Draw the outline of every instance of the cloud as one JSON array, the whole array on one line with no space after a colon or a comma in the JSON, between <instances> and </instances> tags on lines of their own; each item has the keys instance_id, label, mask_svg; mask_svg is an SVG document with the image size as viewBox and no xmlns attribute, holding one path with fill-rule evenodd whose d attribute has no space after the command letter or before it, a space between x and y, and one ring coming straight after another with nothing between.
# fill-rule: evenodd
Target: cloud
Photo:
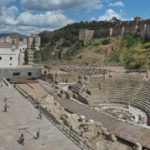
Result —
<instances>
[{"instance_id":1,"label":"cloud","mask_svg":"<svg viewBox=\"0 0 150 150\"><path fill-rule=\"evenodd\" d=\"M109 7L124 7L124 3L121 1L117 1L119 2L111 3L110 2Z\"/></svg>"},{"instance_id":2,"label":"cloud","mask_svg":"<svg viewBox=\"0 0 150 150\"><path fill-rule=\"evenodd\" d=\"M13 2L15 0L0 0L0 6L3 6L9 3L9 2Z\"/></svg>"},{"instance_id":3,"label":"cloud","mask_svg":"<svg viewBox=\"0 0 150 150\"><path fill-rule=\"evenodd\" d=\"M52 0L0 0L0 22L1 32L7 31L14 32L18 32L27 34L32 33L36 33L40 32L44 30L51 30L51 31L62 27L68 24L75 22L76 21L68 17L69 16L74 13L82 14L84 12L89 11L89 13L92 13L93 9L102 9L102 5L104 10L105 6L102 4L105 4L103 0ZM107 9L104 15L100 16L98 20L109 20L113 17L119 18L120 20L121 16L120 13L115 12L113 9ZM109 5L112 7L124 7L123 2L118 0L119 1L113 4L110 0L107 4L110 3ZM95 20L95 17L94 17L89 20Z\"/></svg>"},{"instance_id":4,"label":"cloud","mask_svg":"<svg viewBox=\"0 0 150 150\"><path fill-rule=\"evenodd\" d=\"M91 0L93 1L89 0L21 0L21 4L25 6L25 8L29 9L30 10L36 10L47 11L61 9L59 10L64 10L74 8L93 8L97 7L101 5L101 0Z\"/></svg>"},{"instance_id":5,"label":"cloud","mask_svg":"<svg viewBox=\"0 0 150 150\"><path fill-rule=\"evenodd\" d=\"M1 7L0 10L0 24L3 25L14 25L15 23L14 16L17 11L18 11L17 7L13 6L12 6L8 8L4 7Z\"/></svg>"},{"instance_id":6,"label":"cloud","mask_svg":"<svg viewBox=\"0 0 150 150\"><path fill-rule=\"evenodd\" d=\"M5 31L14 32L18 32L27 34L36 32L40 32L44 30L55 30L60 28L68 24L75 22L74 20L68 17L67 16L73 13L79 13L80 14L87 11L91 11L93 9L101 9L103 5L103 0L51 0L0 0L0 22L1 32L7 32Z\"/></svg>"},{"instance_id":7,"label":"cloud","mask_svg":"<svg viewBox=\"0 0 150 150\"><path fill-rule=\"evenodd\" d=\"M8 8L4 7L1 7L0 12L1 16L6 16L4 17L10 16L14 16L14 15L18 10L19 9L15 6L12 6Z\"/></svg>"},{"instance_id":8,"label":"cloud","mask_svg":"<svg viewBox=\"0 0 150 150\"><path fill-rule=\"evenodd\" d=\"M27 34L32 33L38 33L44 30L51 30L51 31L62 27L66 25L74 22L75 21L71 19L64 15L62 11L49 11L41 13L35 14L34 14L31 12L23 12L17 17L16 18L14 14L17 12L17 8L13 7L7 8L9 9L4 8L1 10L0 21L0 27L4 28L6 29L1 30L1 32L6 31L14 32L18 32Z\"/></svg>"},{"instance_id":9,"label":"cloud","mask_svg":"<svg viewBox=\"0 0 150 150\"><path fill-rule=\"evenodd\" d=\"M48 30L53 31L54 29L55 28L46 27L48 28L41 27L41 28L33 26L19 26L15 28L14 27L13 32L22 33L23 34L30 35L35 33L39 33L45 30ZM11 26L9 30L13 28Z\"/></svg>"},{"instance_id":10,"label":"cloud","mask_svg":"<svg viewBox=\"0 0 150 150\"><path fill-rule=\"evenodd\" d=\"M115 12L115 11L111 9L107 9L104 15L101 16L97 19L100 20L110 20L114 17L119 18L117 19L121 19L121 15Z\"/></svg>"},{"instance_id":11,"label":"cloud","mask_svg":"<svg viewBox=\"0 0 150 150\"><path fill-rule=\"evenodd\" d=\"M29 12L25 12L20 15L17 19L16 21L18 25L26 26L30 26L45 27L58 28L64 26L73 22L73 20L72 20L67 17L60 11L50 11L40 14L33 14Z\"/></svg>"},{"instance_id":12,"label":"cloud","mask_svg":"<svg viewBox=\"0 0 150 150\"><path fill-rule=\"evenodd\" d=\"M15 25L16 26L10 25L0 25L1 29L1 33L5 33L14 32L23 34L27 35L36 34L46 30L52 31L56 29L55 28L47 27L43 28L45 27L41 27L29 26L21 26L17 25L19 26Z\"/></svg>"}]
</instances>

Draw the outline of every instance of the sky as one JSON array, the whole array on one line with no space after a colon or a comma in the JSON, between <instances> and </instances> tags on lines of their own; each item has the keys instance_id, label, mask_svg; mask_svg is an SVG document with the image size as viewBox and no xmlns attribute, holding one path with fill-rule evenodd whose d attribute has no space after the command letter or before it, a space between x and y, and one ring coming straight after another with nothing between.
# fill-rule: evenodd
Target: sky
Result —
<instances>
[{"instance_id":1,"label":"sky","mask_svg":"<svg viewBox=\"0 0 150 150\"><path fill-rule=\"evenodd\" d=\"M71 23L83 21L89 21L98 20L96 21L105 20L109 20L113 17L124 20L132 20L135 16L139 16L145 19L150 18L150 10L149 8L150 4L150 0L0 0L0 21L1 33L13 32L17 32L23 34L29 35L33 33L37 33L41 32L45 30L53 31Z\"/></svg>"}]
</instances>

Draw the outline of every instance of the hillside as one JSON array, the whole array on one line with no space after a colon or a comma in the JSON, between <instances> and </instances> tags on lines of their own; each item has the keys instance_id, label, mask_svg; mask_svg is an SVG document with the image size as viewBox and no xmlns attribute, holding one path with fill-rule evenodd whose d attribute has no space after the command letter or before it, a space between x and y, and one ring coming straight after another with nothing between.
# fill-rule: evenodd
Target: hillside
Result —
<instances>
[{"instance_id":1,"label":"hillside","mask_svg":"<svg viewBox=\"0 0 150 150\"><path fill-rule=\"evenodd\" d=\"M27 37L27 36L22 34L16 33L0 33L0 38L3 37L9 36L12 37L18 37L20 41L21 39L22 41L22 39Z\"/></svg>"},{"instance_id":2,"label":"hillside","mask_svg":"<svg viewBox=\"0 0 150 150\"><path fill-rule=\"evenodd\" d=\"M91 64L122 65L126 67L131 69L146 68L149 60L148 56L150 49L150 45L149 38L145 37L142 37L136 33L132 34L128 34L128 33L123 36L115 34L111 37L108 36L108 32L106 32L110 27L114 27L116 30L116 27L121 28L118 24L119 24L119 20L115 20L115 22L108 22L104 21L98 22L82 22L69 25L61 29L51 32L46 31L40 34L42 40L42 44L41 51L35 53L35 61L38 62L53 63L86 64ZM80 29L85 29L95 30L93 39L90 44L84 46L82 41L79 41L79 33ZM135 25L133 20L127 24L133 25ZM128 30L133 30L133 28L128 27ZM126 22L122 23L126 25ZM105 35L104 33L105 30Z\"/></svg>"}]
</instances>

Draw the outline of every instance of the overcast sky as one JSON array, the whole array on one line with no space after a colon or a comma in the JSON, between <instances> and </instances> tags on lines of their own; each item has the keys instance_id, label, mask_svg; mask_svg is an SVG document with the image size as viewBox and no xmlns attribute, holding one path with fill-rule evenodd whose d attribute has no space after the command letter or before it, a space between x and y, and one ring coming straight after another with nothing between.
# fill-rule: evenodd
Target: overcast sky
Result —
<instances>
[{"instance_id":1,"label":"overcast sky","mask_svg":"<svg viewBox=\"0 0 150 150\"><path fill-rule=\"evenodd\" d=\"M52 31L74 22L95 20L109 20L114 16L120 19L131 19L135 16L140 16L144 18L150 18L150 0L0 0L0 20L1 32L17 32L25 34L38 33L44 30L50 30Z\"/></svg>"}]
</instances>

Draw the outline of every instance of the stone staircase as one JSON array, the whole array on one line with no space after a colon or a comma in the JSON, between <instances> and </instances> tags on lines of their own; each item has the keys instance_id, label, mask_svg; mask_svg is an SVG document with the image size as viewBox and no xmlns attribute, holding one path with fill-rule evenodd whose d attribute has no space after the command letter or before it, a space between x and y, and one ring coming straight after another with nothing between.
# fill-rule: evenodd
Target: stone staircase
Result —
<instances>
[{"instance_id":1,"label":"stone staircase","mask_svg":"<svg viewBox=\"0 0 150 150\"><path fill-rule=\"evenodd\" d=\"M118 76L114 76L111 78L106 78L100 82L99 83L93 82L92 81L88 87L88 88L91 93L90 100L91 98L93 106L97 107L102 103L117 103L129 105L129 104L142 110L146 112L148 116L149 123L150 125L150 81L143 81L142 78L134 76L135 75L130 75L126 74L128 75Z\"/></svg>"}]
</instances>

